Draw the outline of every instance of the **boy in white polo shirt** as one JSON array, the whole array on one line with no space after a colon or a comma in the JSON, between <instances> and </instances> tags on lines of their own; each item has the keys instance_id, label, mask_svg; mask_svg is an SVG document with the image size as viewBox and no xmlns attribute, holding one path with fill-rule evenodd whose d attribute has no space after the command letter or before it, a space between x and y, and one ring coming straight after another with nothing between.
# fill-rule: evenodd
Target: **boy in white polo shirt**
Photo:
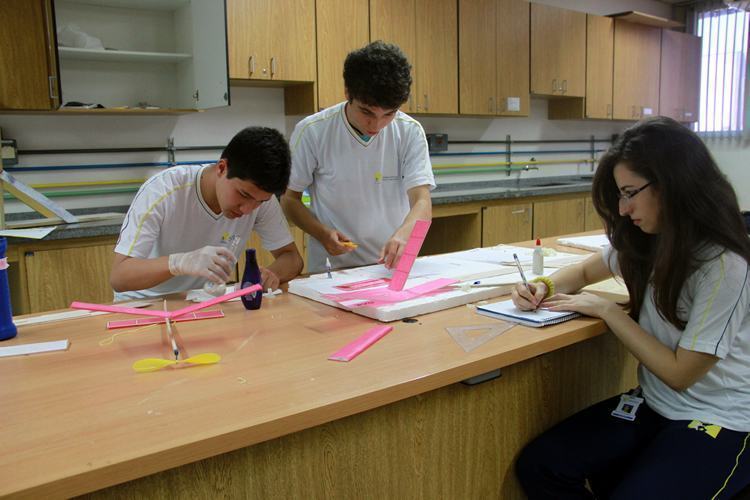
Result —
<instances>
[{"instance_id":1,"label":"boy in white polo shirt","mask_svg":"<svg viewBox=\"0 0 750 500\"><path fill-rule=\"evenodd\" d=\"M234 136L215 165L179 166L167 169L150 178L141 186L126 215L115 250L110 282L116 293L116 300L157 296L202 287L207 280L217 283L226 283L243 245L233 255L225 246L231 235L239 235L245 242L253 229L259 234L265 248L276 258L268 268L260 268L264 288L275 288L299 274L303 264L275 194L286 188L290 170L290 155L287 143L279 131L262 127L247 127Z\"/></svg>"},{"instance_id":2,"label":"boy in white polo shirt","mask_svg":"<svg viewBox=\"0 0 750 500\"><path fill-rule=\"evenodd\" d=\"M296 126L291 138L292 170L289 185L281 200L286 215L299 227L311 235L307 268L312 272L323 271L327 257L334 268L358 266L382 261L389 269L396 265L416 220L431 219L430 190L435 187L425 134L420 124L397 109L408 99L411 84L410 65L398 47L378 41L350 53L344 63L344 80L347 100L304 119ZM302 192L307 189L312 197L309 211L301 202Z\"/></svg>"}]
</instances>

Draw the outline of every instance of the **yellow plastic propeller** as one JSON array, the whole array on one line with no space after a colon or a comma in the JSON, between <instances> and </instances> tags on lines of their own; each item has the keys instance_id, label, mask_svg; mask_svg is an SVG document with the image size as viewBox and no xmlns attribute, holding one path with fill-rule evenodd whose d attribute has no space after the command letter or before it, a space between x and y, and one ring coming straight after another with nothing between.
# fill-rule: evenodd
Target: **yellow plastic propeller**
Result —
<instances>
[{"instance_id":1,"label":"yellow plastic propeller","mask_svg":"<svg viewBox=\"0 0 750 500\"><path fill-rule=\"evenodd\" d=\"M200 364L215 364L221 360L221 356L215 353L204 353L180 360L173 360L158 358L146 358L136 361L132 366L136 372L149 372L158 370L168 366L181 363Z\"/></svg>"}]
</instances>

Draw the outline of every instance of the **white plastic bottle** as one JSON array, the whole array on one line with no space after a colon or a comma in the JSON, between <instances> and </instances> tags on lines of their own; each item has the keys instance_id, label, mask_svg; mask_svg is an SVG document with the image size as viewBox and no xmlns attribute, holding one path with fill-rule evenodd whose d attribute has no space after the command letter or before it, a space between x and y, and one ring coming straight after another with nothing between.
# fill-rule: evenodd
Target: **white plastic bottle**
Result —
<instances>
[{"instance_id":1,"label":"white plastic bottle","mask_svg":"<svg viewBox=\"0 0 750 500\"><path fill-rule=\"evenodd\" d=\"M207 293L214 296L220 296L226 293L226 284L222 283L215 283L211 281L207 281L204 285L203 290ZM223 243L236 258L237 253L242 243L242 239L239 235L233 234Z\"/></svg>"},{"instance_id":2,"label":"white plastic bottle","mask_svg":"<svg viewBox=\"0 0 750 500\"><path fill-rule=\"evenodd\" d=\"M544 265L543 261L544 259L543 250L540 239L537 237L533 252L532 269L533 274L537 276L542 276L544 272Z\"/></svg>"}]
</instances>

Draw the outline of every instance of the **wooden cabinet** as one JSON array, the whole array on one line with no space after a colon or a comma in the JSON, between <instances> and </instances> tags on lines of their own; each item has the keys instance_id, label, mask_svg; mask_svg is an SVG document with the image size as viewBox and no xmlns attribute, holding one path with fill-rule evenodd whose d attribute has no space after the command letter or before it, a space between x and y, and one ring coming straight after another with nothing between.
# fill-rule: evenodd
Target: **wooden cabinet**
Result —
<instances>
[{"instance_id":1,"label":"wooden cabinet","mask_svg":"<svg viewBox=\"0 0 750 500\"><path fill-rule=\"evenodd\" d=\"M311 82L315 80L316 53L315 46L315 0L227 0L227 8L229 51L229 76L234 79L251 80L274 80L292 82Z\"/></svg>"},{"instance_id":2,"label":"wooden cabinet","mask_svg":"<svg viewBox=\"0 0 750 500\"><path fill-rule=\"evenodd\" d=\"M256 248L256 255L259 266L266 267L273 263L274 258L270 251L266 250L262 245L261 237L254 231L253 231L249 240L247 241L246 248ZM299 228L295 226L290 226L290 231L299 252L303 259L304 263L303 273L307 272L307 251L306 234ZM245 264L245 255L242 253L237 263L237 268L236 272L240 275L244 272Z\"/></svg>"},{"instance_id":3,"label":"wooden cabinet","mask_svg":"<svg viewBox=\"0 0 750 500\"><path fill-rule=\"evenodd\" d=\"M420 255L431 255L458 251L480 247L482 243L482 207L479 203L470 202L433 206L432 213L432 224L420 251Z\"/></svg>"},{"instance_id":4,"label":"wooden cabinet","mask_svg":"<svg viewBox=\"0 0 750 500\"><path fill-rule=\"evenodd\" d=\"M611 119L613 108L614 23L613 18L591 15L587 15L586 87L585 108L585 118Z\"/></svg>"},{"instance_id":5,"label":"wooden cabinet","mask_svg":"<svg viewBox=\"0 0 750 500\"><path fill-rule=\"evenodd\" d=\"M51 0L3 0L0 4L0 18L2 25L0 32L0 109L9 110L47 110L56 109L59 105L60 90L58 77L54 30L55 23Z\"/></svg>"},{"instance_id":6,"label":"wooden cabinet","mask_svg":"<svg viewBox=\"0 0 750 500\"><path fill-rule=\"evenodd\" d=\"M530 88L532 94L542 95L584 97L585 93L586 53L586 14L545 5L531 3L530 60L531 69Z\"/></svg>"},{"instance_id":7,"label":"wooden cabinet","mask_svg":"<svg viewBox=\"0 0 750 500\"><path fill-rule=\"evenodd\" d=\"M89 302L112 302L114 296L109 280L116 236L109 236L74 240L22 243L10 247L18 260L12 259L11 268L15 268L10 283L14 315L41 312L69 307L71 302L77 300Z\"/></svg>"},{"instance_id":8,"label":"wooden cabinet","mask_svg":"<svg viewBox=\"0 0 750 500\"><path fill-rule=\"evenodd\" d=\"M661 115L670 117L681 122L693 122L699 119L700 80L701 38L691 34L665 30L662 32L661 55L661 76L659 96L660 104L659 111Z\"/></svg>"},{"instance_id":9,"label":"wooden cabinet","mask_svg":"<svg viewBox=\"0 0 750 500\"><path fill-rule=\"evenodd\" d=\"M83 110L79 108L64 108L62 112L75 112L139 111L205 109L229 105L226 53L226 27L223 0L208 0L201 2L158 0L134 4L111 0L89 0L82 2L67 0L54 0L56 21L61 30L56 36L62 40L58 45L62 101L102 104L107 110ZM99 40L103 47L89 48L63 45L73 25L89 36Z\"/></svg>"},{"instance_id":10,"label":"wooden cabinet","mask_svg":"<svg viewBox=\"0 0 750 500\"><path fill-rule=\"evenodd\" d=\"M425 114L456 114L458 110L457 8L455 0L370 0L370 37L371 41L380 40L398 45L408 58L412 66L413 81L410 98L401 109L407 112Z\"/></svg>"},{"instance_id":11,"label":"wooden cabinet","mask_svg":"<svg viewBox=\"0 0 750 500\"><path fill-rule=\"evenodd\" d=\"M586 89L585 98L551 99L548 104L548 119L611 119L613 108L613 76L614 54L614 22L612 18L586 14Z\"/></svg>"},{"instance_id":12,"label":"wooden cabinet","mask_svg":"<svg viewBox=\"0 0 750 500\"><path fill-rule=\"evenodd\" d=\"M483 208L482 233L482 247L494 246L503 243L517 242L532 239L532 218L533 210L532 203L516 203L508 205L489 206Z\"/></svg>"},{"instance_id":13,"label":"wooden cabinet","mask_svg":"<svg viewBox=\"0 0 750 500\"><path fill-rule=\"evenodd\" d=\"M549 200L545 201L535 201L533 204L533 238L542 238L584 231L584 201L582 197L578 196L575 197Z\"/></svg>"},{"instance_id":14,"label":"wooden cabinet","mask_svg":"<svg viewBox=\"0 0 750 500\"><path fill-rule=\"evenodd\" d=\"M343 77L343 67L345 58L348 53L367 44L369 39L368 20L368 0L316 0L317 59L318 107L322 109L329 107L343 101L345 97Z\"/></svg>"},{"instance_id":15,"label":"wooden cabinet","mask_svg":"<svg viewBox=\"0 0 750 500\"><path fill-rule=\"evenodd\" d=\"M584 206L584 231L588 231L600 229L603 229L603 224L600 218L593 205L591 196L587 196L583 198Z\"/></svg>"},{"instance_id":16,"label":"wooden cabinet","mask_svg":"<svg viewBox=\"0 0 750 500\"><path fill-rule=\"evenodd\" d=\"M459 110L461 114L478 115L529 116L529 3L521 0L459 0Z\"/></svg>"},{"instance_id":17,"label":"wooden cabinet","mask_svg":"<svg viewBox=\"0 0 750 500\"><path fill-rule=\"evenodd\" d=\"M659 113L659 97L661 28L637 24L622 20L615 20L613 100L613 119L636 120Z\"/></svg>"}]
</instances>

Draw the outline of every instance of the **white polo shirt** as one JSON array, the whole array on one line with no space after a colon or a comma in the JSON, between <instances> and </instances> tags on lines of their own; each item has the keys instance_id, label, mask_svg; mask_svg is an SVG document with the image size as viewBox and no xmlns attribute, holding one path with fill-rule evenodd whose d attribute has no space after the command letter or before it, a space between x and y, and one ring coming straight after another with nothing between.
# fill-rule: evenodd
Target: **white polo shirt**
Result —
<instances>
[{"instance_id":1,"label":"white polo shirt","mask_svg":"<svg viewBox=\"0 0 750 500\"><path fill-rule=\"evenodd\" d=\"M686 280L678 302L678 316L688 322L684 330L680 330L660 316L655 306L653 286L649 283L639 317L639 325L673 351L678 347L697 352L707 353L720 358L707 374L684 391L675 391L640 363L638 370L639 380L647 403L662 416L674 420L698 420L742 432L750 432L750 270L746 260L733 252L725 251L714 246L700 251L701 256L707 260ZM616 251L609 248L603 251L604 262L619 276Z\"/></svg>"},{"instance_id":2,"label":"white polo shirt","mask_svg":"<svg viewBox=\"0 0 750 500\"><path fill-rule=\"evenodd\" d=\"M292 167L289 189L300 192L307 190L311 197L311 210L320 222L343 233L360 246L355 251L330 258L333 268L367 265L377 261L381 248L403 222L410 209L407 191L415 187L426 185L432 190L435 186L426 140L422 125L399 110L391 123L368 141L363 140L346 119L344 102L307 117L297 125L291 137ZM308 257L308 269L312 272L324 271L327 252L315 238L309 238Z\"/></svg>"},{"instance_id":3,"label":"white polo shirt","mask_svg":"<svg viewBox=\"0 0 750 500\"><path fill-rule=\"evenodd\" d=\"M253 229L258 233L265 249L275 250L293 242L287 223L277 199L273 196L249 214L235 219L226 218L223 214L215 214L207 205L200 190L200 176L203 170L211 165L171 167L148 179L141 187L134 198L123 223L114 252L130 257L151 258L195 250L208 245L222 245L231 235L236 234L247 240ZM115 300L157 296L202 287L206 279L194 276L176 276L150 289L116 293ZM245 249L243 245L237 252L236 257Z\"/></svg>"}]
</instances>

